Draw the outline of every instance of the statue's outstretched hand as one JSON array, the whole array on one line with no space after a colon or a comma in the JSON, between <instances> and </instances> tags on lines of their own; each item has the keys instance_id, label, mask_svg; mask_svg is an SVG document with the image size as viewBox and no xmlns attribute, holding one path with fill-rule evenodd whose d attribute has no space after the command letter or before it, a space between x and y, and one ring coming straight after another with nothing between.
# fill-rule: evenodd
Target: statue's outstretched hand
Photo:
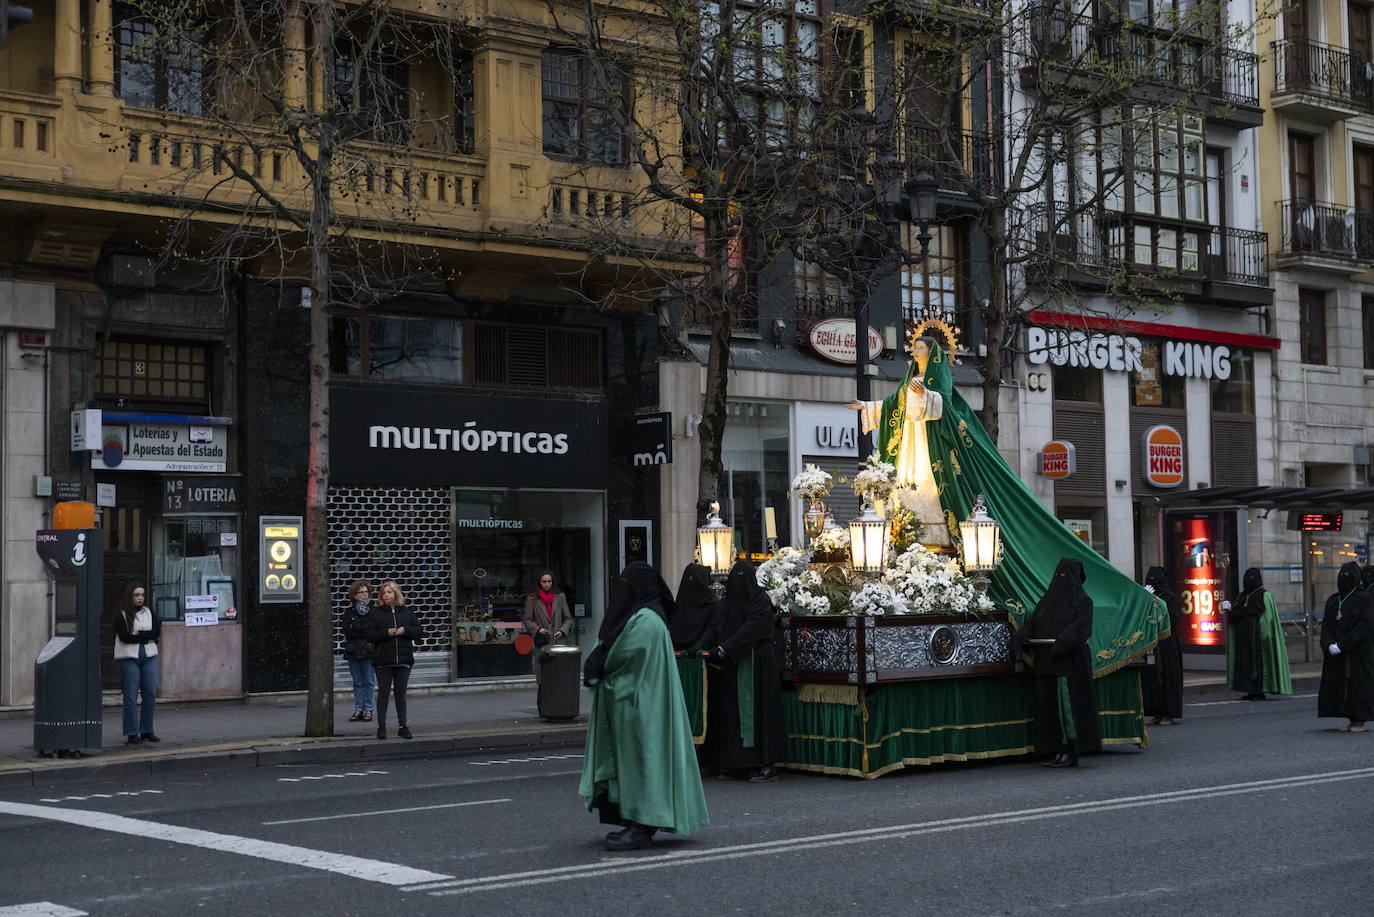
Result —
<instances>
[{"instance_id":1,"label":"statue's outstretched hand","mask_svg":"<svg viewBox=\"0 0 1374 917\"><path fill-rule=\"evenodd\" d=\"M851 410L859 411L864 409L864 403L858 400L851 400L845 404L845 407Z\"/></svg>"}]
</instances>

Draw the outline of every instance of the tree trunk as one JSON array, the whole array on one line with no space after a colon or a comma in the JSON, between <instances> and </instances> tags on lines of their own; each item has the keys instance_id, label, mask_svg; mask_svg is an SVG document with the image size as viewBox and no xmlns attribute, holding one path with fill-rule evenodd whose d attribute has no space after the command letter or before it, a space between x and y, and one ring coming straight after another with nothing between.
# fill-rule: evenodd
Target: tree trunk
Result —
<instances>
[{"instance_id":1,"label":"tree trunk","mask_svg":"<svg viewBox=\"0 0 1374 917\"><path fill-rule=\"evenodd\" d=\"M329 736L334 734L333 697L333 620L329 571L326 505L329 481L328 338L328 310L330 302L330 231L332 207L330 180L332 151L321 145L312 182L311 243L311 280L312 292L310 322L309 442L305 528L307 575L308 687L305 736Z\"/></svg>"}]
</instances>

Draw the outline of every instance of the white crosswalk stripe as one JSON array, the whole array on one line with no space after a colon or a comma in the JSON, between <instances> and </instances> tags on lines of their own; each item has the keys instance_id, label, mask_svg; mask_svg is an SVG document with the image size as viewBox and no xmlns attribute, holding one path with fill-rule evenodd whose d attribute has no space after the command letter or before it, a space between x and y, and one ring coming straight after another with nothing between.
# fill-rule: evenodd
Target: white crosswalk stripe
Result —
<instances>
[{"instance_id":1,"label":"white crosswalk stripe","mask_svg":"<svg viewBox=\"0 0 1374 917\"><path fill-rule=\"evenodd\" d=\"M361 772L350 772L337 774L309 775L298 777L286 777L278 778L279 782L291 782L314 781L333 779L342 779L348 777L359 777L373 775L385 775L389 772L381 770L369 770Z\"/></svg>"},{"instance_id":2,"label":"white crosswalk stripe","mask_svg":"<svg viewBox=\"0 0 1374 917\"><path fill-rule=\"evenodd\" d=\"M135 791L122 791L112 794L91 794L83 796L69 796L50 798L41 798L39 802L50 803L58 803L70 801L86 801L92 799L111 799L117 796L136 796L146 794L153 794L160 795L164 791L155 789L148 789Z\"/></svg>"},{"instance_id":3,"label":"white crosswalk stripe","mask_svg":"<svg viewBox=\"0 0 1374 917\"><path fill-rule=\"evenodd\" d=\"M545 761L580 759L585 756L581 754L554 754L556 755L532 756L482 761L475 761L467 762L471 765L483 767L498 765L516 764Z\"/></svg>"}]
</instances>

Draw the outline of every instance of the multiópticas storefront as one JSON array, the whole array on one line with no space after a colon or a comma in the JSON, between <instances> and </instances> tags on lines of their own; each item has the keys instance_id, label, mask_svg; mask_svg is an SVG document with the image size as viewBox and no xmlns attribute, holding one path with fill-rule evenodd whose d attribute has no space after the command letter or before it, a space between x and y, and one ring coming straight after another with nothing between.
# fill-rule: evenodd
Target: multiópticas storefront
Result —
<instances>
[{"instance_id":1,"label":"multi\u00f3pticas storefront","mask_svg":"<svg viewBox=\"0 0 1374 917\"><path fill-rule=\"evenodd\" d=\"M414 680L421 683L531 674L531 658L516 645L525 596L536 589L541 570L551 570L575 617L574 638L588 650L594 641L604 603L608 565L608 497L629 497L609 492L611 426L605 397L522 397L416 388L334 387L331 391L331 484L328 505L332 595L338 621L346 608L348 584L360 578L369 582L375 595L382 580L394 579L427 631L418 648ZM338 656L335 675L342 686L348 679ZM336 649L343 640L336 626Z\"/></svg>"}]
</instances>

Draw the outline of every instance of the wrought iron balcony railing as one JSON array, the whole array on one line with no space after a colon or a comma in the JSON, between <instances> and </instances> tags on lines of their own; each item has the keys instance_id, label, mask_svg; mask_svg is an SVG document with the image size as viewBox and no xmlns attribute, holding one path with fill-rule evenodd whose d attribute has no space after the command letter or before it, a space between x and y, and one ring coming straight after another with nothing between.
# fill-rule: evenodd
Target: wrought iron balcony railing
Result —
<instances>
[{"instance_id":1,"label":"wrought iron balcony railing","mask_svg":"<svg viewBox=\"0 0 1374 917\"><path fill-rule=\"evenodd\" d=\"M1209 279L1219 282L1266 287L1270 286L1267 259L1268 234L1263 232L1222 227L1214 227L1208 245L1207 260L1203 268Z\"/></svg>"},{"instance_id":2,"label":"wrought iron balcony railing","mask_svg":"<svg viewBox=\"0 0 1374 917\"><path fill-rule=\"evenodd\" d=\"M1274 95L1293 93L1317 97L1350 107L1369 110L1373 101L1371 89L1374 85L1374 65L1344 49L1306 40L1284 40L1273 42L1275 76Z\"/></svg>"},{"instance_id":3,"label":"wrought iron balcony railing","mask_svg":"<svg viewBox=\"0 0 1374 917\"><path fill-rule=\"evenodd\" d=\"M970 181L979 189L985 191L1000 190L1002 183L998 147L988 134L974 131L943 131L936 128L908 126L904 132L902 156L908 172L912 174L923 169L929 170L940 183L942 188L964 191L964 183Z\"/></svg>"},{"instance_id":4,"label":"wrought iron balcony railing","mask_svg":"<svg viewBox=\"0 0 1374 917\"><path fill-rule=\"evenodd\" d=\"M1282 253L1294 255L1310 254L1355 262L1374 262L1374 214L1332 203L1303 200L1281 200Z\"/></svg>"},{"instance_id":5,"label":"wrought iron balcony railing","mask_svg":"<svg viewBox=\"0 0 1374 917\"><path fill-rule=\"evenodd\" d=\"M804 294L800 293L795 296L795 323L800 334L817 322L832 318L852 318L854 314L854 307L846 295L810 293Z\"/></svg>"}]
</instances>

